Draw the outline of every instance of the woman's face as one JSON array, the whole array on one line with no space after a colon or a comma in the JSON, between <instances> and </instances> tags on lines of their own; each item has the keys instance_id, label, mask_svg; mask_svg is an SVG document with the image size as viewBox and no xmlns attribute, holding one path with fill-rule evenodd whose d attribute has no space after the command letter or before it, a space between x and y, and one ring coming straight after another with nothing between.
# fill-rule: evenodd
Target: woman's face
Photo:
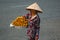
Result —
<instances>
[{"instance_id":1,"label":"woman's face","mask_svg":"<svg viewBox=\"0 0 60 40\"><path fill-rule=\"evenodd\" d=\"M30 10L30 13L36 14L37 12L34 10Z\"/></svg>"}]
</instances>

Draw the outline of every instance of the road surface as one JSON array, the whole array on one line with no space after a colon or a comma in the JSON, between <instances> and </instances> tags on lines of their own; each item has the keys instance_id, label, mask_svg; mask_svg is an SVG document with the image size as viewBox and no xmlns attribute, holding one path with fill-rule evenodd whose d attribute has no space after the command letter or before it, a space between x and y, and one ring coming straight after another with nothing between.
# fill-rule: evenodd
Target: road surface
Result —
<instances>
[{"instance_id":1,"label":"road surface","mask_svg":"<svg viewBox=\"0 0 60 40\"><path fill-rule=\"evenodd\" d=\"M60 0L0 0L0 40L27 40L26 31L27 29L26 28L22 28L18 29L10 28L9 25L13 19L14 20L17 16L21 16L28 13L28 11L24 9L26 9L26 7L35 2L38 2L39 6L42 8L43 12L44 13L40 14L39 15L41 19L40 30L40 36L39 40L60 40Z\"/></svg>"}]
</instances>

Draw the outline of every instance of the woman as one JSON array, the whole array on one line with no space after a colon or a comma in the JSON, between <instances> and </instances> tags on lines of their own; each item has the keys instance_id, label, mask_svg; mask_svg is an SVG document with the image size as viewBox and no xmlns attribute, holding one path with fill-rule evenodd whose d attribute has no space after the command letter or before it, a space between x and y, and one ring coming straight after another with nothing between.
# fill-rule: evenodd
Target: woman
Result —
<instances>
[{"instance_id":1,"label":"woman","mask_svg":"<svg viewBox=\"0 0 60 40\"><path fill-rule=\"evenodd\" d=\"M31 5L26 8L26 9L30 11L31 12L23 16L27 17L25 18L28 19L29 23L28 22L28 26L27 29L28 27L27 33L28 39L31 40L38 40L39 39L39 35L40 23L40 19L38 13L38 12L42 13L41 7L40 9L37 3L35 3Z\"/></svg>"},{"instance_id":2,"label":"woman","mask_svg":"<svg viewBox=\"0 0 60 40\"><path fill-rule=\"evenodd\" d=\"M28 26L27 29L28 27L27 33L28 39L31 40L39 40L39 35L40 23L40 19L38 13L38 12L42 13L42 11L40 7L39 7L37 3L35 3L31 5L26 8L26 9L30 11L31 12L23 16L27 18L25 19L28 19ZM15 26L11 24L10 26L13 27L11 26Z\"/></svg>"}]
</instances>

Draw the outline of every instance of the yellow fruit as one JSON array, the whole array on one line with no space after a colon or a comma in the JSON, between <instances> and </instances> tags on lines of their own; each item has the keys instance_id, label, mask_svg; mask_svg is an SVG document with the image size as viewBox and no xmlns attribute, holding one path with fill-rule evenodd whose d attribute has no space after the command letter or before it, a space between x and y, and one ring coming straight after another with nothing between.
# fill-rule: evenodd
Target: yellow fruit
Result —
<instances>
[{"instance_id":1,"label":"yellow fruit","mask_svg":"<svg viewBox=\"0 0 60 40\"><path fill-rule=\"evenodd\" d=\"M16 26L22 26L26 27L28 24L28 20L23 16L20 17L19 15L15 20L12 21L12 24Z\"/></svg>"}]
</instances>

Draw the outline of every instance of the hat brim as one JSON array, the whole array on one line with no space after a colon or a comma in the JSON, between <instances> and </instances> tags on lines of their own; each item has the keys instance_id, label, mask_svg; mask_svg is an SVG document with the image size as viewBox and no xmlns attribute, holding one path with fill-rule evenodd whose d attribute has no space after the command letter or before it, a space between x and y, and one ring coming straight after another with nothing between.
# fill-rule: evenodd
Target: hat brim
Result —
<instances>
[{"instance_id":1,"label":"hat brim","mask_svg":"<svg viewBox=\"0 0 60 40\"><path fill-rule=\"evenodd\" d=\"M28 10L34 10L40 13L44 13L43 12L38 10L32 9L25 9Z\"/></svg>"}]
</instances>

